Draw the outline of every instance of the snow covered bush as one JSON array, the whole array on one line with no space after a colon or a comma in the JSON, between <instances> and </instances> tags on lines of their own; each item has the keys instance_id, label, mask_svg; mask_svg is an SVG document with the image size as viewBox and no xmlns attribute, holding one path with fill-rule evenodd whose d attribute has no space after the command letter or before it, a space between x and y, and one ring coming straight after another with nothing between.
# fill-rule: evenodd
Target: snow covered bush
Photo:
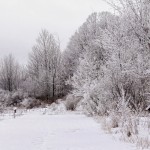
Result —
<instances>
[{"instance_id":1,"label":"snow covered bush","mask_svg":"<svg viewBox=\"0 0 150 150\"><path fill-rule=\"evenodd\" d=\"M121 139L128 142L133 143L135 143L138 148L147 149L149 149L150 145L150 129L148 125L150 122L148 121L150 121L148 117L140 118L142 117L136 116L128 115L125 120L125 117L123 122L122 120L120 123L120 126L122 135Z\"/></svg>"},{"instance_id":2,"label":"snow covered bush","mask_svg":"<svg viewBox=\"0 0 150 150\"><path fill-rule=\"evenodd\" d=\"M28 98L28 94L21 90L19 90L11 92L3 90L0 90L0 106L4 108L6 107L15 106L16 106L20 107L21 105L21 101L22 103L23 99Z\"/></svg>"},{"instance_id":3,"label":"snow covered bush","mask_svg":"<svg viewBox=\"0 0 150 150\"><path fill-rule=\"evenodd\" d=\"M90 111L97 115L103 116L104 115L108 115L109 110L111 109L112 101L112 96L109 88L108 85L107 79L105 77L98 80L94 81L93 81L89 89L88 95L86 92L84 95L86 97L84 97L87 101L87 103L89 110Z\"/></svg>"},{"instance_id":4,"label":"snow covered bush","mask_svg":"<svg viewBox=\"0 0 150 150\"><path fill-rule=\"evenodd\" d=\"M0 114L4 112L4 107L1 103L0 106Z\"/></svg>"},{"instance_id":5,"label":"snow covered bush","mask_svg":"<svg viewBox=\"0 0 150 150\"><path fill-rule=\"evenodd\" d=\"M23 100L23 99L28 97L28 94L23 91L24 90L19 89L19 90L8 93L10 94L10 97L7 101L7 106L20 106L20 104Z\"/></svg>"},{"instance_id":6,"label":"snow covered bush","mask_svg":"<svg viewBox=\"0 0 150 150\"><path fill-rule=\"evenodd\" d=\"M21 102L21 106L22 106L28 109L32 109L33 108L38 107L42 104L41 103L39 100L32 98L26 98Z\"/></svg>"},{"instance_id":7,"label":"snow covered bush","mask_svg":"<svg viewBox=\"0 0 150 150\"><path fill-rule=\"evenodd\" d=\"M119 112L123 111L123 109L127 109L127 108L133 113L139 113L143 112L146 108L149 97L149 95L145 93L149 93L149 78L145 77L139 77L134 73L130 71L131 72L121 71L123 72L114 73L112 77L112 91L114 98L114 102L115 100L117 105L116 108Z\"/></svg>"},{"instance_id":8,"label":"snow covered bush","mask_svg":"<svg viewBox=\"0 0 150 150\"><path fill-rule=\"evenodd\" d=\"M110 124L111 128L115 128L119 127L120 119L121 116L119 114L115 113L111 113L110 116Z\"/></svg>"},{"instance_id":9,"label":"snow covered bush","mask_svg":"<svg viewBox=\"0 0 150 150\"><path fill-rule=\"evenodd\" d=\"M137 147L140 148L145 149L149 149L150 147L150 139L147 135L147 137L140 137L136 139L136 143L135 141Z\"/></svg>"},{"instance_id":10,"label":"snow covered bush","mask_svg":"<svg viewBox=\"0 0 150 150\"><path fill-rule=\"evenodd\" d=\"M76 97L72 94L69 94L66 98L65 105L67 110L75 111L74 110L76 109L78 102L79 104L80 98Z\"/></svg>"},{"instance_id":11,"label":"snow covered bush","mask_svg":"<svg viewBox=\"0 0 150 150\"><path fill-rule=\"evenodd\" d=\"M120 115L113 112L112 112L110 116L103 116L101 120L101 125L103 129L109 133L112 133L112 129L116 128L120 128L119 127L121 120L121 116Z\"/></svg>"},{"instance_id":12,"label":"snow covered bush","mask_svg":"<svg viewBox=\"0 0 150 150\"><path fill-rule=\"evenodd\" d=\"M123 124L121 131L124 137L128 139L128 138L138 134L138 123L136 119L132 119L131 117L127 117L126 121L125 119L124 122L122 120Z\"/></svg>"},{"instance_id":13,"label":"snow covered bush","mask_svg":"<svg viewBox=\"0 0 150 150\"><path fill-rule=\"evenodd\" d=\"M28 98L28 94L22 90L20 89L11 93L11 105L17 104L15 105L20 105L20 103L24 100L22 99Z\"/></svg>"},{"instance_id":14,"label":"snow covered bush","mask_svg":"<svg viewBox=\"0 0 150 150\"><path fill-rule=\"evenodd\" d=\"M58 114L64 114L67 110L65 104L65 103L66 102L62 101L58 103L55 103L55 102L51 104L51 105L46 108L44 113L46 114L47 112L50 116L51 115L55 114L53 115Z\"/></svg>"},{"instance_id":15,"label":"snow covered bush","mask_svg":"<svg viewBox=\"0 0 150 150\"><path fill-rule=\"evenodd\" d=\"M9 100L10 100L11 96L9 91L7 91L0 89L0 101L1 105L6 105Z\"/></svg>"},{"instance_id":16,"label":"snow covered bush","mask_svg":"<svg viewBox=\"0 0 150 150\"><path fill-rule=\"evenodd\" d=\"M63 100L62 99L58 99L54 102L57 104L63 103L62 102Z\"/></svg>"},{"instance_id":17,"label":"snow covered bush","mask_svg":"<svg viewBox=\"0 0 150 150\"><path fill-rule=\"evenodd\" d=\"M112 133L110 124L108 123L110 122L109 118L105 117L104 117L100 119L101 124L101 128L106 132L108 133Z\"/></svg>"}]
</instances>

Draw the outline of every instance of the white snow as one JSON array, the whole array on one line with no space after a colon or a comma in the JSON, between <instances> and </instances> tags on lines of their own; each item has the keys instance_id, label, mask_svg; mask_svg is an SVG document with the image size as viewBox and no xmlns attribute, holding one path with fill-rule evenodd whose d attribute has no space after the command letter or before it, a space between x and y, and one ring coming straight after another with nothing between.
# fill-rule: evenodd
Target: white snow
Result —
<instances>
[{"instance_id":1,"label":"white snow","mask_svg":"<svg viewBox=\"0 0 150 150\"><path fill-rule=\"evenodd\" d=\"M134 150L135 148L125 143L118 141L114 140L111 135L105 133L101 130L100 125L93 120L93 119L82 114L68 112L64 114L51 115L48 113L43 114L43 110L37 110L28 112L21 116L19 116L14 119L12 116L6 119L0 121L0 150Z\"/></svg>"}]
</instances>

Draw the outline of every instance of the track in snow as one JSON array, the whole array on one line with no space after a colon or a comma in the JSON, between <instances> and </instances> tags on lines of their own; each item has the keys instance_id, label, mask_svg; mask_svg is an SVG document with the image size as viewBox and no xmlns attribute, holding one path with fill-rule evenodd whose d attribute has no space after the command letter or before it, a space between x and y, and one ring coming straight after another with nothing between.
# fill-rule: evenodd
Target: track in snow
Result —
<instances>
[{"instance_id":1,"label":"track in snow","mask_svg":"<svg viewBox=\"0 0 150 150\"><path fill-rule=\"evenodd\" d=\"M132 148L128 146L130 145L113 140L110 135L105 134L100 128L100 125L91 118L80 114L73 113L69 113L62 115L43 115L38 112L31 112L15 119L7 119L0 122L0 150L129 150Z\"/></svg>"}]
</instances>

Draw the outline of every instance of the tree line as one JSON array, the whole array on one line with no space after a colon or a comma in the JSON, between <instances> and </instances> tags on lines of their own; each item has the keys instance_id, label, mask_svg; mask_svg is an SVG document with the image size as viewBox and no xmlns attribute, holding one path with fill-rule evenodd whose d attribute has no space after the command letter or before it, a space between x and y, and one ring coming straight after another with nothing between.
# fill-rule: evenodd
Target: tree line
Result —
<instances>
[{"instance_id":1,"label":"tree line","mask_svg":"<svg viewBox=\"0 0 150 150\"><path fill-rule=\"evenodd\" d=\"M36 40L36 44L33 46L32 51L29 55L28 64L24 67L21 66L15 59L12 54L10 54L4 58L1 62L0 73L0 85L1 89L12 92L20 89L28 93L29 96L52 102L54 101L56 97L60 97L64 95L65 93L63 87L64 82L62 76L63 71L62 62L62 55L60 49L60 45L59 40L58 40L51 34L46 30L45 29L41 31L41 32Z\"/></svg>"},{"instance_id":2,"label":"tree line","mask_svg":"<svg viewBox=\"0 0 150 150\"><path fill-rule=\"evenodd\" d=\"M116 110L123 113L127 109L133 112L141 112L149 105L150 87L150 17L150 0L124 0L126 1L118 0L107 1L114 9L114 13L106 12L92 13L78 30L74 34L71 38L64 52L60 51L60 41L46 30L42 30L37 39L35 44L32 49L32 51L29 55L29 58L27 66L23 68L15 60L11 54L2 60L0 70L0 87L5 90L12 91L19 89L22 89L31 96L52 102L57 98L69 94L81 99L82 103L91 114L95 113L100 115L109 113L109 110Z\"/></svg>"},{"instance_id":3,"label":"tree line","mask_svg":"<svg viewBox=\"0 0 150 150\"><path fill-rule=\"evenodd\" d=\"M143 112L150 104L150 33L150 0L124 0L126 1L118 0L112 1L107 1L113 8L115 13L113 14L109 12L94 13L89 16L86 21L76 32L72 37L67 47L64 55L66 64L65 71L68 78L67 84L72 88L71 95L81 98L82 103L81 104L92 114L104 115L109 114L113 111L123 114L128 112L135 113Z\"/></svg>"}]
</instances>

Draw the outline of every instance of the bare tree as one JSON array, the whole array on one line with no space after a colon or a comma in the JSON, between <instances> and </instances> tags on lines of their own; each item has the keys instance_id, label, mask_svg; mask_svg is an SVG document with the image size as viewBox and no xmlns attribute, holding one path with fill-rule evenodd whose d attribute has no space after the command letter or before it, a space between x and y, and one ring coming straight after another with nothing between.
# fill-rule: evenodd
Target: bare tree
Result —
<instances>
[{"instance_id":1,"label":"bare tree","mask_svg":"<svg viewBox=\"0 0 150 150\"><path fill-rule=\"evenodd\" d=\"M15 90L19 88L20 78L20 67L19 65L15 60L11 54L7 56L2 60L0 71L0 85L2 89L6 90L11 91Z\"/></svg>"},{"instance_id":2,"label":"bare tree","mask_svg":"<svg viewBox=\"0 0 150 150\"><path fill-rule=\"evenodd\" d=\"M55 37L46 30L42 30L42 31L36 41L36 45L33 48L32 52L29 57L29 66L28 64L29 73L33 81L34 80L36 82L38 87L41 92L41 95L45 96L47 100L51 98L56 96L56 79L58 75L59 68L60 62L60 56L61 56L60 52L59 41L55 39Z\"/></svg>"}]
</instances>

